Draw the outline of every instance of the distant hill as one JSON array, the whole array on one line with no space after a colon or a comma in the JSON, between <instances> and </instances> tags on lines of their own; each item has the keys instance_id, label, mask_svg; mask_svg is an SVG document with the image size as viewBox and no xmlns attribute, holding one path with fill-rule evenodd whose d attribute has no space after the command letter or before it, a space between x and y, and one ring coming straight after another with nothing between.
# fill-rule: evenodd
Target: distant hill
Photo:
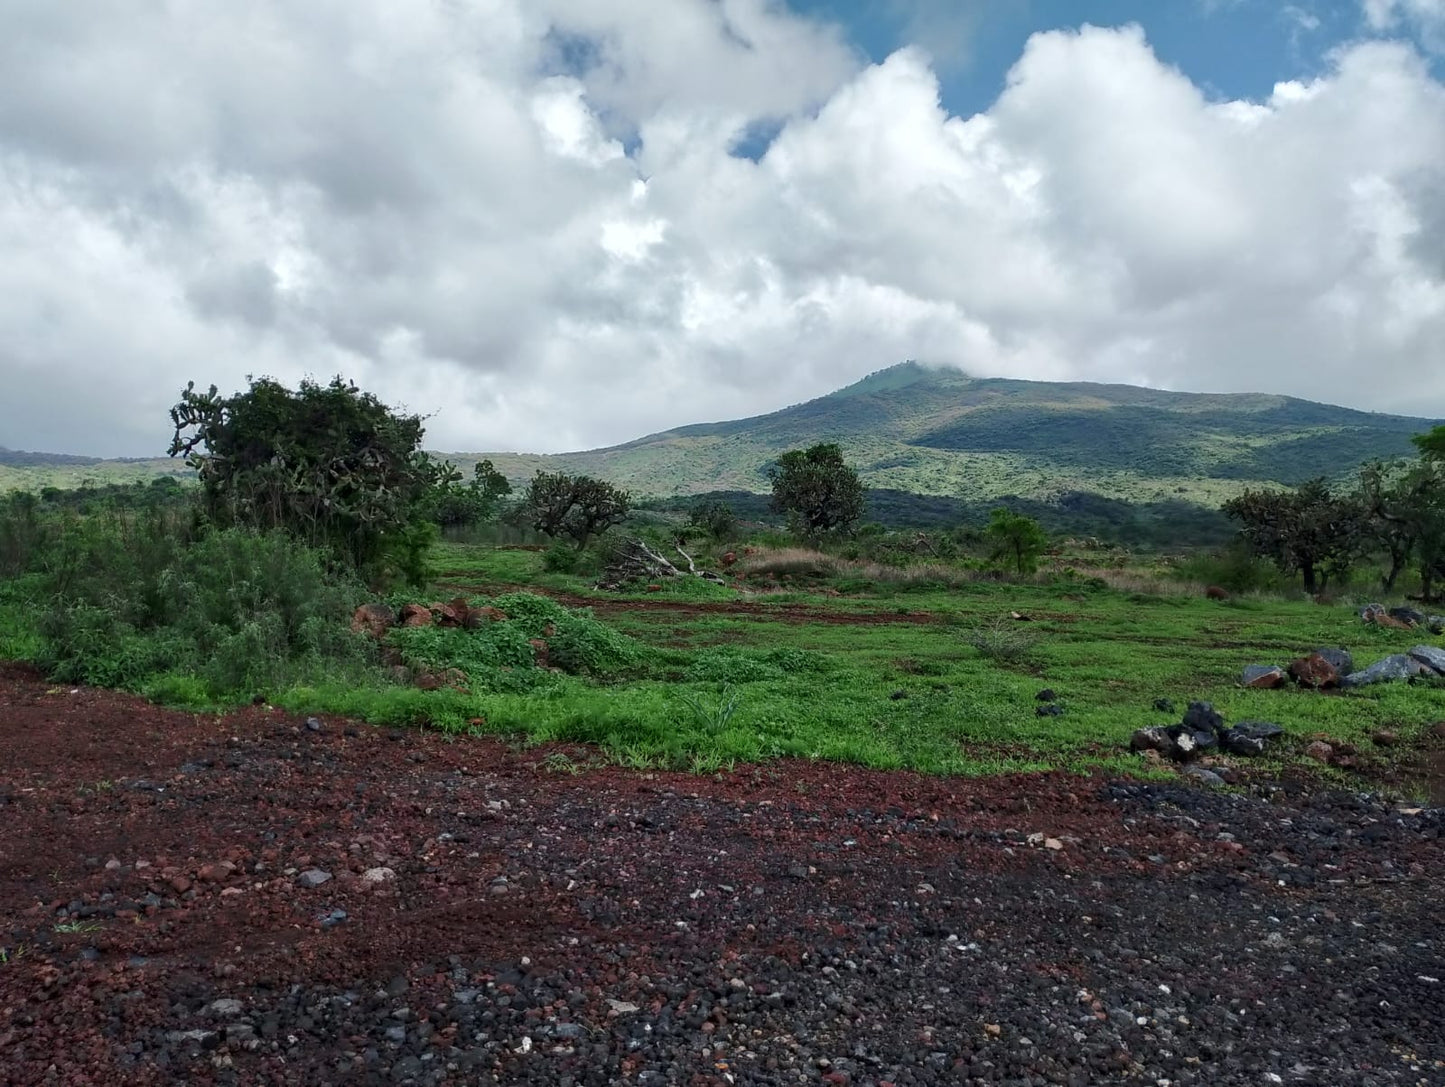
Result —
<instances>
[{"instance_id":1,"label":"distant hill","mask_svg":"<svg viewBox=\"0 0 1445 1087\"><path fill-rule=\"evenodd\" d=\"M612 447L567 455L451 454L463 466L485 455L516 483L540 469L596 474L645 496L768 489L767 466L783 451L820 441L838 441L869 487L977 500L1009 494L1048 501L1080 491L1133 502L1190 501L1214 506L1248 485L1295 484L1313 476L1346 477L1365 459L1412 454L1409 437L1437 425L1435 420L1370 413L1277 395L1173 393L1131 386L972 378L955 369L934 369L910 362L885 369L824 397L751 419L685 426Z\"/></svg>"}]
</instances>

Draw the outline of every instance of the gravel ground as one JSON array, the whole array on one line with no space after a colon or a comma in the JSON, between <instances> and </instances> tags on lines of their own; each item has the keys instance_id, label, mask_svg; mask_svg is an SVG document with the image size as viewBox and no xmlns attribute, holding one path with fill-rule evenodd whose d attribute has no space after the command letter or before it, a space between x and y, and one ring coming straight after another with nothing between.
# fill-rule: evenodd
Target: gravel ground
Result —
<instances>
[{"instance_id":1,"label":"gravel ground","mask_svg":"<svg viewBox=\"0 0 1445 1087\"><path fill-rule=\"evenodd\" d=\"M174 714L110 692L50 688L26 671L0 670L0 1084L794 1084L1181 1085L1288 1084L1345 1087L1445 1084L1445 929L1441 929L1445 813L1289 782L1255 782L1238 791L1055 775L987 780L938 779L787 762L704 779L593 766L583 749L532 749L291 717L261 708L221 718Z\"/></svg>"}]
</instances>

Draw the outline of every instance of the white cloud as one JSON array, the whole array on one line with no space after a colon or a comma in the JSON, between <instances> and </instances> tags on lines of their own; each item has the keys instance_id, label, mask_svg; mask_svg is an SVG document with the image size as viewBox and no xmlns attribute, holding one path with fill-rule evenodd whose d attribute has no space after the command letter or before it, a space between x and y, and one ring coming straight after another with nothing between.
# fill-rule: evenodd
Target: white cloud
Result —
<instances>
[{"instance_id":1,"label":"white cloud","mask_svg":"<svg viewBox=\"0 0 1445 1087\"><path fill-rule=\"evenodd\" d=\"M442 449L564 449L620 441L669 425L755 413L818 394L907 356L1011 376L1129 381L1195 389L1274 390L1365 406L1445 415L1445 374L1429 360L1445 333L1445 93L1409 46L1373 41L1344 49L1314 82L1282 82L1265 102L1217 102L1155 57L1137 28L1037 34L986 114L949 116L926 54L909 49L864 67L833 30L763 0L482 0L397 6L376 0L261 1L221 8L127 4L79 15L65 4L9 0L0 80L0 445L135 454L165 446L165 409L188 379L235 389L249 372L287 379L344 372L389 401L430 413L429 444ZM758 162L728 153L747 132L782 125Z\"/></svg>"},{"instance_id":2,"label":"white cloud","mask_svg":"<svg viewBox=\"0 0 1445 1087\"><path fill-rule=\"evenodd\" d=\"M1362 0L1362 8L1368 28L1377 32L1390 32L1405 27L1418 33L1423 44L1433 52L1445 52L1445 0Z\"/></svg>"}]
</instances>

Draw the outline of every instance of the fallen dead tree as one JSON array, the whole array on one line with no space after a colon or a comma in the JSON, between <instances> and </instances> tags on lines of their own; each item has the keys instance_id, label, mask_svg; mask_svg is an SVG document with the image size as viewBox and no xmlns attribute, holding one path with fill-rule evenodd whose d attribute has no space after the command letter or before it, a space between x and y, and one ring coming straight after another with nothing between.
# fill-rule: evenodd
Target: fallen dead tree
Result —
<instances>
[{"instance_id":1,"label":"fallen dead tree","mask_svg":"<svg viewBox=\"0 0 1445 1087\"><path fill-rule=\"evenodd\" d=\"M608 591L623 591L639 582L655 583L663 579L693 576L721 585L728 584L724 577L712 571L698 569L696 562L678 543L674 548L686 563L686 570L681 569L659 551L640 538L630 537L615 548L612 559L597 581L596 587Z\"/></svg>"}]
</instances>

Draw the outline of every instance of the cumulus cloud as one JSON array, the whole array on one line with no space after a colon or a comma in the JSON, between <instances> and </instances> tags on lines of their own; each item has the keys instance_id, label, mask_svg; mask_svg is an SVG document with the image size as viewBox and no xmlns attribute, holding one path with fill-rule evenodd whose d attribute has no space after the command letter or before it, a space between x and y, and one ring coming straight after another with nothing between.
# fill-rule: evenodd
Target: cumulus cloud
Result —
<instances>
[{"instance_id":1,"label":"cumulus cloud","mask_svg":"<svg viewBox=\"0 0 1445 1087\"><path fill-rule=\"evenodd\" d=\"M349 376L389 401L432 414L427 442L440 449L569 449L620 441L666 426L772 410L910 357L984 374L1135 382L1189 389L1281 391L1364 406L1445 415L1445 374L1430 361L1445 332L1445 90L1409 45L1375 41L1344 48L1316 81L1280 84L1266 101L1217 102L1157 58L1137 27L1050 32L1033 36L991 108L970 118L947 113L929 57L911 48L868 66L832 27L765 0L440 0L401 7L378 0L207 6L122 3L84 12L40 0L7 0L0 78L0 445L108 453L150 453L165 445L165 409L188 379L236 389L247 374ZM766 154L742 157L740 142L776 130Z\"/></svg>"},{"instance_id":2,"label":"cumulus cloud","mask_svg":"<svg viewBox=\"0 0 1445 1087\"><path fill-rule=\"evenodd\" d=\"M1445 0L1361 0L1367 25L1376 32L1391 32L1403 28L1408 28L1418 33L1424 45L1433 52L1445 52Z\"/></svg>"}]
</instances>

